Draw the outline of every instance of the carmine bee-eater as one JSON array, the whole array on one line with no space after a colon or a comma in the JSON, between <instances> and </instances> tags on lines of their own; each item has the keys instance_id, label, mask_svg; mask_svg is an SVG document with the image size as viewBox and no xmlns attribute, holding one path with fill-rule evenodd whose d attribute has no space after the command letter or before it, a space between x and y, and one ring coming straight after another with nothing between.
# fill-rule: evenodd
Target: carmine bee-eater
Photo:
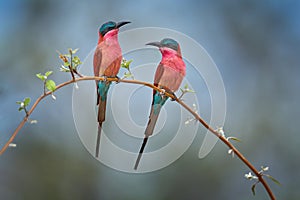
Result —
<instances>
[{"instance_id":1,"label":"carmine bee-eater","mask_svg":"<svg viewBox=\"0 0 300 200\"><path fill-rule=\"evenodd\" d=\"M162 59L157 68L154 79L154 85L162 89L167 92L174 94L174 92L178 90L184 77L186 73L186 67L181 54L180 45L174 40L169 38L165 38L159 42L154 42L146 44L158 47L162 55ZM162 106L164 105L168 98L167 96L153 89L153 96L151 109L148 124L144 134L145 134L143 142L137 159L134 168L136 170L142 155L148 139L153 133L155 126L157 120Z\"/></svg>"},{"instance_id":2,"label":"carmine bee-eater","mask_svg":"<svg viewBox=\"0 0 300 200\"><path fill-rule=\"evenodd\" d=\"M99 32L99 38L97 46L94 55L93 63L94 71L94 75L98 77L117 77L120 67L122 59L122 54L120 46L118 40L118 32L120 27L126 24L131 23L126 21L117 23L110 21L105 23L100 27ZM97 158L99 154L100 138L101 134L102 124L105 120L106 105L107 95L111 82L105 80L103 81L96 81L97 96L98 114L98 132L96 146L96 151L95 155Z\"/></svg>"}]
</instances>

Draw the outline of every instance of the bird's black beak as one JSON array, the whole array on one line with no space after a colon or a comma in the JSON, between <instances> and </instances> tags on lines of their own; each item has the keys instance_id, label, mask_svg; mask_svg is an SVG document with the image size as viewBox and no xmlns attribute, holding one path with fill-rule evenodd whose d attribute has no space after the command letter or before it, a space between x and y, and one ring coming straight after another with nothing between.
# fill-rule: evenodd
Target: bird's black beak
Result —
<instances>
[{"instance_id":1,"label":"bird's black beak","mask_svg":"<svg viewBox=\"0 0 300 200\"><path fill-rule=\"evenodd\" d=\"M121 22L117 23L116 27L119 28L122 26L126 25L127 24L132 22L126 21L125 22Z\"/></svg>"},{"instance_id":2,"label":"bird's black beak","mask_svg":"<svg viewBox=\"0 0 300 200\"><path fill-rule=\"evenodd\" d=\"M145 44L148 45L155 46L159 48L162 47L161 43L159 42L152 42Z\"/></svg>"}]
</instances>

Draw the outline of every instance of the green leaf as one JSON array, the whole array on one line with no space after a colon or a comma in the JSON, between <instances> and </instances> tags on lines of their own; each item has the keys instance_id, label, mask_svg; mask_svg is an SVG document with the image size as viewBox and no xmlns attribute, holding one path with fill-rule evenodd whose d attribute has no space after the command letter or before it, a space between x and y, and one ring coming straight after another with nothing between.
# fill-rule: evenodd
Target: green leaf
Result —
<instances>
[{"instance_id":1,"label":"green leaf","mask_svg":"<svg viewBox=\"0 0 300 200\"><path fill-rule=\"evenodd\" d=\"M233 140L237 142L241 142L241 140L235 137L228 137L227 140Z\"/></svg>"},{"instance_id":2,"label":"green leaf","mask_svg":"<svg viewBox=\"0 0 300 200\"><path fill-rule=\"evenodd\" d=\"M74 56L73 58L73 62L76 63L78 63L80 60L78 56Z\"/></svg>"},{"instance_id":3,"label":"green leaf","mask_svg":"<svg viewBox=\"0 0 300 200\"><path fill-rule=\"evenodd\" d=\"M78 56L74 56L73 61L72 59L73 65L73 69L76 69L78 65L82 64L82 62L81 62L79 57Z\"/></svg>"},{"instance_id":4,"label":"green leaf","mask_svg":"<svg viewBox=\"0 0 300 200\"><path fill-rule=\"evenodd\" d=\"M183 88L184 89L180 88L180 89L182 93L195 93L195 91L190 89L189 88L188 84L185 84Z\"/></svg>"},{"instance_id":5,"label":"green leaf","mask_svg":"<svg viewBox=\"0 0 300 200\"><path fill-rule=\"evenodd\" d=\"M133 78L134 77L132 73L128 72L129 73L125 72L124 74L124 78Z\"/></svg>"},{"instance_id":6,"label":"green leaf","mask_svg":"<svg viewBox=\"0 0 300 200\"><path fill-rule=\"evenodd\" d=\"M19 107L18 111L22 111L24 108L25 107Z\"/></svg>"},{"instance_id":7,"label":"green leaf","mask_svg":"<svg viewBox=\"0 0 300 200\"><path fill-rule=\"evenodd\" d=\"M191 93L195 93L195 91L190 89L186 89L186 92Z\"/></svg>"},{"instance_id":8,"label":"green leaf","mask_svg":"<svg viewBox=\"0 0 300 200\"><path fill-rule=\"evenodd\" d=\"M121 63L121 67L127 69L128 69L128 67L125 63Z\"/></svg>"},{"instance_id":9,"label":"green leaf","mask_svg":"<svg viewBox=\"0 0 300 200\"><path fill-rule=\"evenodd\" d=\"M65 72L70 72L70 69L62 65L60 69L60 71Z\"/></svg>"},{"instance_id":10,"label":"green leaf","mask_svg":"<svg viewBox=\"0 0 300 200\"><path fill-rule=\"evenodd\" d=\"M130 66L130 64L131 64L133 60L125 61L127 60L123 59L121 65L122 68L125 68L129 70Z\"/></svg>"},{"instance_id":11,"label":"green leaf","mask_svg":"<svg viewBox=\"0 0 300 200\"><path fill-rule=\"evenodd\" d=\"M184 87L185 90L189 89L188 88L188 84L185 84Z\"/></svg>"},{"instance_id":12,"label":"green leaf","mask_svg":"<svg viewBox=\"0 0 300 200\"><path fill-rule=\"evenodd\" d=\"M53 72L54 71L47 71L45 74L46 77L50 76Z\"/></svg>"},{"instance_id":13,"label":"green leaf","mask_svg":"<svg viewBox=\"0 0 300 200\"><path fill-rule=\"evenodd\" d=\"M77 48L73 50L71 49L72 54L76 54L76 52L80 49L78 48Z\"/></svg>"},{"instance_id":14,"label":"green leaf","mask_svg":"<svg viewBox=\"0 0 300 200\"><path fill-rule=\"evenodd\" d=\"M15 102L18 104L22 104L24 102L20 101Z\"/></svg>"},{"instance_id":15,"label":"green leaf","mask_svg":"<svg viewBox=\"0 0 300 200\"><path fill-rule=\"evenodd\" d=\"M31 100L28 96L27 98L24 99L24 107L28 106Z\"/></svg>"},{"instance_id":16,"label":"green leaf","mask_svg":"<svg viewBox=\"0 0 300 200\"><path fill-rule=\"evenodd\" d=\"M47 80L45 86L46 84L46 87L49 91L54 92L56 88L56 85L54 81L52 80Z\"/></svg>"},{"instance_id":17,"label":"green leaf","mask_svg":"<svg viewBox=\"0 0 300 200\"><path fill-rule=\"evenodd\" d=\"M36 75L40 80L45 81L47 77L46 77L40 73L36 74Z\"/></svg>"},{"instance_id":18,"label":"green leaf","mask_svg":"<svg viewBox=\"0 0 300 200\"><path fill-rule=\"evenodd\" d=\"M281 185L281 183L273 177L271 175L265 174L263 175L265 176L271 180L275 183L279 185Z\"/></svg>"},{"instance_id":19,"label":"green leaf","mask_svg":"<svg viewBox=\"0 0 300 200\"><path fill-rule=\"evenodd\" d=\"M252 189L252 193L255 197L255 190L256 184L254 184L253 186L252 184L251 191Z\"/></svg>"},{"instance_id":20,"label":"green leaf","mask_svg":"<svg viewBox=\"0 0 300 200\"><path fill-rule=\"evenodd\" d=\"M134 60L130 60L126 62L126 66L127 64L129 68L130 65L133 61Z\"/></svg>"},{"instance_id":21,"label":"green leaf","mask_svg":"<svg viewBox=\"0 0 300 200\"><path fill-rule=\"evenodd\" d=\"M72 56L69 54L63 54L62 56L69 58Z\"/></svg>"},{"instance_id":22,"label":"green leaf","mask_svg":"<svg viewBox=\"0 0 300 200\"><path fill-rule=\"evenodd\" d=\"M64 65L65 66L67 67L71 65L70 64L69 62L65 62Z\"/></svg>"}]
</instances>

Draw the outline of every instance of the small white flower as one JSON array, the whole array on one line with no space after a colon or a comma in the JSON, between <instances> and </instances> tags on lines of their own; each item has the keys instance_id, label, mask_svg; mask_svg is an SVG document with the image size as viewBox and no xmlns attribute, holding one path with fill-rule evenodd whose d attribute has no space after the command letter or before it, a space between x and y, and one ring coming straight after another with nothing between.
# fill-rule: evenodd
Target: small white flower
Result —
<instances>
[{"instance_id":1,"label":"small white flower","mask_svg":"<svg viewBox=\"0 0 300 200\"><path fill-rule=\"evenodd\" d=\"M36 124L37 122L37 120L30 120L30 124Z\"/></svg>"},{"instance_id":2,"label":"small white flower","mask_svg":"<svg viewBox=\"0 0 300 200\"><path fill-rule=\"evenodd\" d=\"M224 137L225 137L225 133L224 132L223 127L220 127L215 130Z\"/></svg>"},{"instance_id":3,"label":"small white flower","mask_svg":"<svg viewBox=\"0 0 300 200\"><path fill-rule=\"evenodd\" d=\"M270 170L269 169L268 165L267 167L261 166L262 171L266 172L266 171Z\"/></svg>"},{"instance_id":4,"label":"small white flower","mask_svg":"<svg viewBox=\"0 0 300 200\"><path fill-rule=\"evenodd\" d=\"M198 113L197 107L195 103L193 103L192 106L195 113Z\"/></svg>"},{"instance_id":5,"label":"small white flower","mask_svg":"<svg viewBox=\"0 0 300 200\"><path fill-rule=\"evenodd\" d=\"M194 118L189 118L185 121L185 125L187 125L191 123L192 121L196 122L198 121Z\"/></svg>"},{"instance_id":6,"label":"small white flower","mask_svg":"<svg viewBox=\"0 0 300 200\"><path fill-rule=\"evenodd\" d=\"M20 107L23 108L24 108L24 102L21 102Z\"/></svg>"},{"instance_id":7,"label":"small white flower","mask_svg":"<svg viewBox=\"0 0 300 200\"><path fill-rule=\"evenodd\" d=\"M252 178L252 175L250 171L248 174L245 174L245 178L250 179Z\"/></svg>"},{"instance_id":8,"label":"small white flower","mask_svg":"<svg viewBox=\"0 0 300 200\"><path fill-rule=\"evenodd\" d=\"M234 151L231 149L229 149L228 152L229 156L231 153L233 159L234 157Z\"/></svg>"},{"instance_id":9,"label":"small white flower","mask_svg":"<svg viewBox=\"0 0 300 200\"><path fill-rule=\"evenodd\" d=\"M15 143L11 143L10 142L9 147L14 147L14 149L17 145Z\"/></svg>"},{"instance_id":10,"label":"small white flower","mask_svg":"<svg viewBox=\"0 0 300 200\"><path fill-rule=\"evenodd\" d=\"M77 83L77 82L74 83L75 89L79 89L79 87Z\"/></svg>"},{"instance_id":11,"label":"small white flower","mask_svg":"<svg viewBox=\"0 0 300 200\"><path fill-rule=\"evenodd\" d=\"M249 172L248 174L245 174L245 178L246 178L250 180L255 179L259 179L255 176L251 174L253 173Z\"/></svg>"},{"instance_id":12,"label":"small white flower","mask_svg":"<svg viewBox=\"0 0 300 200\"><path fill-rule=\"evenodd\" d=\"M52 92L51 96L53 100L56 100L56 97Z\"/></svg>"}]
</instances>

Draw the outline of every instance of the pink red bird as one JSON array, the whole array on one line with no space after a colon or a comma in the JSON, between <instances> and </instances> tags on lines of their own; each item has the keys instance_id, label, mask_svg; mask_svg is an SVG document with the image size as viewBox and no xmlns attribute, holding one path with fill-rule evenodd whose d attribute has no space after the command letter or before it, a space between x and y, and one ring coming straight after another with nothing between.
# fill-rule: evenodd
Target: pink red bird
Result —
<instances>
[{"instance_id":1,"label":"pink red bird","mask_svg":"<svg viewBox=\"0 0 300 200\"><path fill-rule=\"evenodd\" d=\"M159 42L154 42L146 44L158 47L162 55L162 59L157 68L154 79L154 85L170 93L174 94L174 92L178 90L184 77L186 73L186 67L181 54L180 45L174 40L169 38L165 38ZM162 94L155 90L153 90L153 97L151 109L148 124L145 133L144 139L137 159L134 168L136 170L138 166L145 147L149 137L152 135L161 109L163 105L164 105L168 98L166 95Z\"/></svg>"},{"instance_id":2,"label":"pink red bird","mask_svg":"<svg viewBox=\"0 0 300 200\"><path fill-rule=\"evenodd\" d=\"M126 21L117 23L110 21L101 26L99 30L99 38L97 46L94 55L93 63L94 71L94 75L98 77L117 77L121 64L122 58L122 54L120 46L118 40L118 32L120 27L126 24L131 23ZM96 151L95 155L97 158L99 154L100 138L101 134L102 124L105 120L106 104L107 99L107 95L111 82L105 81L96 81L97 96L98 114L98 132L96 146Z\"/></svg>"}]
</instances>

